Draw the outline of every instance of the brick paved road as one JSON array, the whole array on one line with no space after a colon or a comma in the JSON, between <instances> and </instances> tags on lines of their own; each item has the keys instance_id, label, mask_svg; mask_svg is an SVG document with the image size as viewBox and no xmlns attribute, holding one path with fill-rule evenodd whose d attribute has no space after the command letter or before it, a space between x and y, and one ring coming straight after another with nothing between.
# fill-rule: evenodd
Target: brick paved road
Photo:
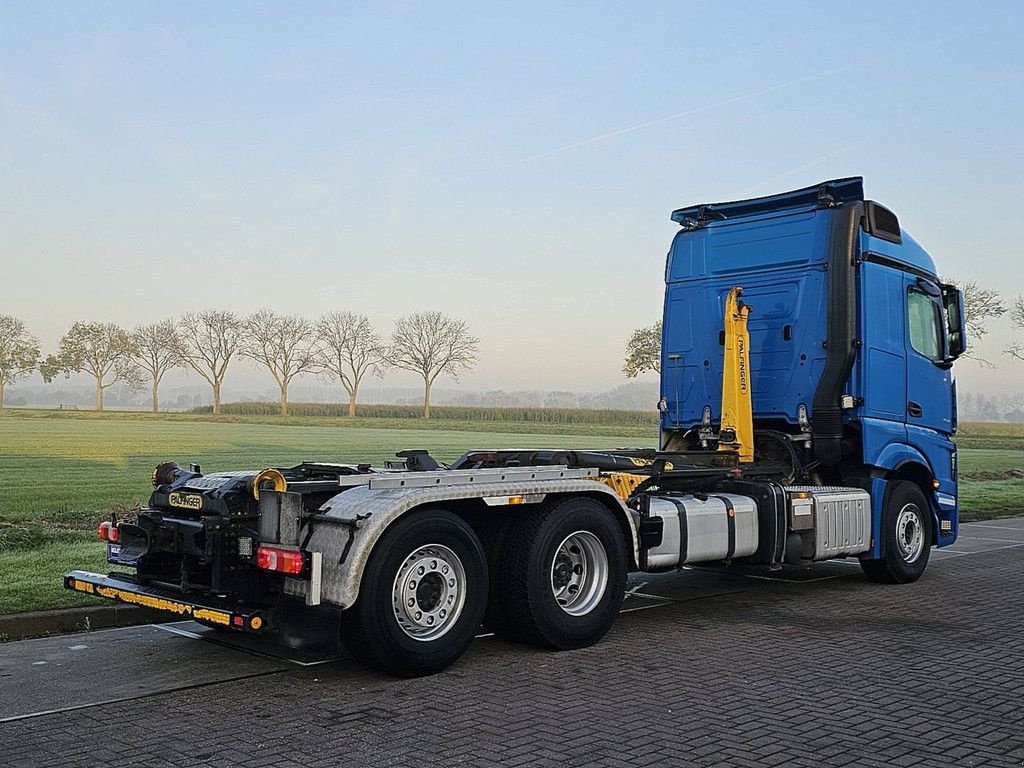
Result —
<instances>
[{"instance_id":1,"label":"brick paved road","mask_svg":"<svg viewBox=\"0 0 1024 768\"><path fill-rule=\"evenodd\" d=\"M887 587L867 584L856 566L832 563L789 572L779 581L765 571L721 575L702 570L666 577L635 579L627 608L653 607L624 614L604 642L593 648L559 655L482 638L456 667L441 675L412 681L389 679L346 660L304 668L148 628L0 645L0 717L21 717L0 723L0 754L10 766L430 766L436 765L919 766L1024 766L1024 519L968 526L954 550L936 554L928 572L915 586ZM83 708L25 717L39 710L86 704ZM660 604L640 593L675 598ZM69 657L93 652L85 664ZM133 695L144 698L97 703Z\"/></svg>"}]
</instances>

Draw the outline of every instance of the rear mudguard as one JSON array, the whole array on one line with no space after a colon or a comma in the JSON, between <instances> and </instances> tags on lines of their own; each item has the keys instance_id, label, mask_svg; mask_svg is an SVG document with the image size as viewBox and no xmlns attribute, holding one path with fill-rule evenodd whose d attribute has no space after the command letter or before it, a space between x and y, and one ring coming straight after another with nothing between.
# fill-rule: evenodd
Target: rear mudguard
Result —
<instances>
[{"instance_id":1,"label":"rear mudguard","mask_svg":"<svg viewBox=\"0 0 1024 768\"><path fill-rule=\"evenodd\" d=\"M625 507L618 496L606 485L590 480L568 479L533 481L499 482L438 487L373 489L366 487L353 488L337 495L325 503L300 533L304 550L322 552L322 573L321 596L323 601L345 608L351 607L358 597L363 573L368 560L385 531L399 517L418 508L429 507L444 508L445 501L492 498L498 500L511 496L523 496L534 503L503 507L513 514L527 510L555 495L582 494L603 499L619 518L630 539L626 544L636 563L639 555L636 513ZM304 596L308 582L287 578L285 590L289 595Z\"/></svg>"}]
</instances>

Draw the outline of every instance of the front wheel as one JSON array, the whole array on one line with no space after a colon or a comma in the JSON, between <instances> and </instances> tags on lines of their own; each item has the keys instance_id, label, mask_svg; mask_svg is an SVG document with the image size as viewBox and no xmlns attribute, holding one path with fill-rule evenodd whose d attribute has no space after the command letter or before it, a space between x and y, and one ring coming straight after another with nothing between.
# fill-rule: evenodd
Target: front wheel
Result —
<instances>
[{"instance_id":1,"label":"front wheel","mask_svg":"<svg viewBox=\"0 0 1024 768\"><path fill-rule=\"evenodd\" d=\"M497 581L492 590L492 599L500 599L507 622L505 634L514 639L556 649L573 649L592 645L604 636L614 621L623 602L628 563L623 530L607 507L591 499L571 498L525 516L517 521L509 537L495 577Z\"/></svg>"},{"instance_id":2,"label":"front wheel","mask_svg":"<svg viewBox=\"0 0 1024 768\"><path fill-rule=\"evenodd\" d=\"M906 481L894 481L886 493L883 509L881 539L882 558L876 559L863 559L859 562L869 580L880 583L909 583L917 580L925 571L929 558L932 539L929 506L922 491L916 484Z\"/></svg>"},{"instance_id":3,"label":"front wheel","mask_svg":"<svg viewBox=\"0 0 1024 768\"><path fill-rule=\"evenodd\" d=\"M438 672L454 663L470 645L483 616L488 592L488 575L485 557L480 541L470 526L454 514L440 510L424 510L395 523L376 545L363 574L359 600L342 615L342 641L359 660L395 675L411 677Z\"/></svg>"}]
</instances>

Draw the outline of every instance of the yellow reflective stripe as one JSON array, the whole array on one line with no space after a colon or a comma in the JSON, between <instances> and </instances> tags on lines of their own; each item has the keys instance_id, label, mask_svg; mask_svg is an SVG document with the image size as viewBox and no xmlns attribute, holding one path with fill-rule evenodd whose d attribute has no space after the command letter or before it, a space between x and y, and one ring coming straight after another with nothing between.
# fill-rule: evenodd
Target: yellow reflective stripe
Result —
<instances>
[{"instance_id":1,"label":"yellow reflective stripe","mask_svg":"<svg viewBox=\"0 0 1024 768\"><path fill-rule=\"evenodd\" d=\"M200 619L227 626L230 625L231 618L230 614L205 608L195 608L192 614L194 619Z\"/></svg>"},{"instance_id":2,"label":"yellow reflective stripe","mask_svg":"<svg viewBox=\"0 0 1024 768\"><path fill-rule=\"evenodd\" d=\"M102 597L144 607L205 620L224 625L230 625L232 614L207 608L195 607L189 604L158 597L136 593L111 587L96 586L95 593ZM93 585L76 579L75 590L93 592ZM90 589L80 589L85 585Z\"/></svg>"}]
</instances>

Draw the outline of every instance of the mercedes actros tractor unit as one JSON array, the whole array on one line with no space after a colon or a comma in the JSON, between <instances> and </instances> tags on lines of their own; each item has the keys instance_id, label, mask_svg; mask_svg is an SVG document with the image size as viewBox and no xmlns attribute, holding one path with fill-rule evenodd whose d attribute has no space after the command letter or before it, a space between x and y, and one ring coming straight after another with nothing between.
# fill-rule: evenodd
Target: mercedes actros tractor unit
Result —
<instances>
[{"instance_id":1,"label":"mercedes actros tractor unit","mask_svg":"<svg viewBox=\"0 0 1024 768\"><path fill-rule=\"evenodd\" d=\"M628 572L664 572L697 563L761 565L771 569L838 558L857 558L870 582L908 583L923 575L931 547L952 545L958 532L955 386L950 371L966 344L962 295L940 281L932 259L887 209L864 197L861 178L847 178L769 197L681 208L671 215L680 226L666 257L658 447L604 451L531 449L469 451L449 466L440 466L426 451L402 451L383 467L316 461L285 468L209 473L167 462L154 469L150 502L131 519L109 519L99 526L115 571L105 575L74 570L63 577L70 590L161 610L227 630L262 633L302 616L336 615L343 643L358 659L397 675L439 672L459 658L482 626L504 637L555 649L576 649L600 641L620 612Z\"/></svg>"}]
</instances>

